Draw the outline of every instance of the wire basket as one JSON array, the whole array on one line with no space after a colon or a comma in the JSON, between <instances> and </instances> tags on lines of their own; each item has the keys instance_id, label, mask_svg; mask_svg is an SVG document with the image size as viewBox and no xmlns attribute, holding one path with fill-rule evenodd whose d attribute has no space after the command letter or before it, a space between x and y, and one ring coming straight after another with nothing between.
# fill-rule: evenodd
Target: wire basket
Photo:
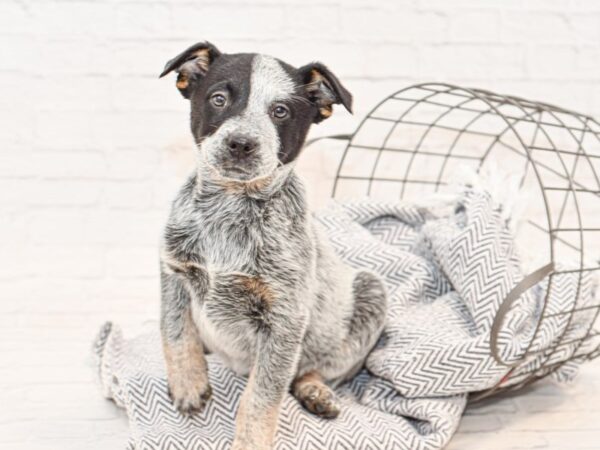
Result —
<instances>
[{"instance_id":1,"label":"wire basket","mask_svg":"<svg viewBox=\"0 0 600 450\"><path fill-rule=\"evenodd\" d=\"M505 172L517 175L520 187L540 201L531 201L516 239L517 243L526 242L525 248L535 250L535 261L545 261L541 269L526 268L528 274L509 294L500 307L491 330L490 351L498 363L507 367L507 374L494 388L473 395L471 399L480 399L496 393L519 388L551 374L568 362L594 358L600 354L600 347L593 326L600 311L600 304L581 304L580 295L583 274L591 271L595 276L600 268L600 124L591 117L555 106L482 90L437 83L427 83L408 87L384 99L365 117L352 135L331 136L349 140L338 166L332 197L363 195L386 199L414 199L426 193L439 191L448 184L456 168L467 165L479 171L491 164ZM519 361L503 361L497 348L498 334L506 315L520 295L544 279L548 282L545 299L533 337ZM575 274L577 296L569 310L556 312L546 308L554 277L568 273ZM566 322L563 333L544 349L531 349L543 322L558 316ZM585 315L589 324L574 340L571 331L577 315ZM527 363L534 352L542 362L534 365ZM564 270L562 262L574 262L574 269Z\"/></svg>"}]
</instances>

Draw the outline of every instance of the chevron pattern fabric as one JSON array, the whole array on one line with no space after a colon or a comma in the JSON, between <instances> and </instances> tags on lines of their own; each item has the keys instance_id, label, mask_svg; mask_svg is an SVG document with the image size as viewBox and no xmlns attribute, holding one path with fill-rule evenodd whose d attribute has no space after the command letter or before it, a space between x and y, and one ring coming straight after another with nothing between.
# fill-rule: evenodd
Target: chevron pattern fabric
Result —
<instances>
[{"instance_id":1,"label":"chevron pattern fabric","mask_svg":"<svg viewBox=\"0 0 600 450\"><path fill-rule=\"evenodd\" d=\"M497 205L488 193L470 188L451 200L447 199L432 206L367 201L332 205L315 216L326 231L334 248L349 265L378 273L386 282L390 297L388 320L383 335L367 360L365 369L354 380L336 389L344 405L341 415L333 421L320 419L306 412L290 394L285 397L278 425L275 449L430 450L443 448L456 430L470 392L492 388L497 382L518 382L519 375L551 363L567 360L577 349L574 344L562 346L550 355L545 348L583 336L592 324L588 315L575 316L571 321L560 315L541 321L539 331L535 331L548 292L545 314L568 311L575 306L594 305L596 281L585 273L578 293L576 273L555 274L523 294L508 315L499 336L500 354L505 361L518 361L531 341L534 353L514 374L516 378L503 380L509 369L496 362L490 353L490 328L500 304L522 276L517 251ZM128 449L228 449L233 437L235 412L246 381L224 366L216 355L208 355L209 374L214 394L205 411L185 418L175 410L168 397L158 328L132 339L124 339L119 328L109 323L102 328L94 347L103 393L127 410L131 431ZM564 366L557 374L558 379L571 379L576 372L576 360ZM586 342L580 350L597 343Z\"/></svg>"}]
</instances>

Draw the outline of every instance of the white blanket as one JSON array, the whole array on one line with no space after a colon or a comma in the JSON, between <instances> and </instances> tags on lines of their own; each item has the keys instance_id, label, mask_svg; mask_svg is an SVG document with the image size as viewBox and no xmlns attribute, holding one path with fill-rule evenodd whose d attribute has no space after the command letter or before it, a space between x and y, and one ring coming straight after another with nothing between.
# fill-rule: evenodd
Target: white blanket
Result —
<instances>
[{"instance_id":1,"label":"white blanket","mask_svg":"<svg viewBox=\"0 0 600 450\"><path fill-rule=\"evenodd\" d=\"M369 201L347 204L334 203L316 216L327 232L335 249L349 265L377 272L385 279L390 295L390 307L387 325L379 342L368 358L365 369L352 381L336 389L344 404L340 416L334 420L320 419L305 411L291 395L285 396L279 420L275 446L276 450L291 449L405 450L440 449L446 445L458 426L469 393L490 388L499 382L510 383L520 379L503 380L509 368L497 363L490 352L490 330L498 308L514 286L523 278L516 249L499 207L486 191L466 187L456 198L431 206L402 203L376 203ZM245 381L224 366L216 355L208 355L209 374L214 394L205 410L189 418L179 414L169 401L158 329L132 339L124 339L119 329L109 323L103 327L94 347L104 394L126 409L130 422L129 449L228 449L233 438L235 413ZM499 334L498 349L503 361L519 361L533 336L547 291L546 279L525 293L513 306ZM569 324L567 315L558 315L543 321L529 352L534 352L513 376L540 365L547 357L542 351L566 333L565 342L586 335L592 317L580 314ZM569 311L577 300L578 307L594 304L595 282L590 273L584 273L578 297L576 272L553 275L546 314ZM575 344L567 344L551 355L551 362L558 362L569 356ZM576 361L563 366L557 374L562 378L573 377ZM586 342L579 352L597 343Z\"/></svg>"}]
</instances>

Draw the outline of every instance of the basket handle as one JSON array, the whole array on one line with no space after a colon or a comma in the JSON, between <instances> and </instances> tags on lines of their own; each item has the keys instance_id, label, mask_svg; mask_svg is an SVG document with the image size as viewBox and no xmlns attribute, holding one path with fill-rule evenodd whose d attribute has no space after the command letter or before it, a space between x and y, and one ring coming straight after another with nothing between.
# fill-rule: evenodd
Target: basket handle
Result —
<instances>
[{"instance_id":1,"label":"basket handle","mask_svg":"<svg viewBox=\"0 0 600 450\"><path fill-rule=\"evenodd\" d=\"M493 356L496 362L507 367L516 367L525 359L525 355L520 359L514 362L508 363L501 359L498 349L498 338L506 317L514 302L519 299L522 294L537 284L554 271L554 263L551 262L526 276L510 291L500 306L495 317L491 330L490 349Z\"/></svg>"}]
</instances>

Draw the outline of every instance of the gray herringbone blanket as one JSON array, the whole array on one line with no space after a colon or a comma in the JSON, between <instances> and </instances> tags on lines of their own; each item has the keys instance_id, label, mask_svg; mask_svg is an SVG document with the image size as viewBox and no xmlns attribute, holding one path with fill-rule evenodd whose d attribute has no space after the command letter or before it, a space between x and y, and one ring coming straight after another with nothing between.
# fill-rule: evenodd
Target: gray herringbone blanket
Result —
<instances>
[{"instance_id":1,"label":"gray herringbone blanket","mask_svg":"<svg viewBox=\"0 0 600 450\"><path fill-rule=\"evenodd\" d=\"M523 276L516 250L506 223L489 194L469 187L450 201L432 206L398 203L383 204L370 201L348 204L335 204L317 215L339 254L350 265L375 271L385 279L390 295L390 307L387 326L378 344L367 360L366 367L353 381L337 389L343 405L341 416L331 421L320 419L308 413L288 394L284 400L278 424L275 449L417 450L443 448L458 427L469 393L489 388L504 379L508 369L496 363L490 352L490 328L496 312L506 295ZM208 355L209 374L214 394L205 410L191 417L180 416L169 400L158 329L132 339L124 339L118 327L108 324L102 328L94 348L104 395L126 409L130 423L129 449L228 449L233 437L235 412L245 381L223 365L217 356ZM499 351L505 362L518 359L533 336L547 287L544 281L522 296L510 313L500 334ZM548 306L550 312L568 311L574 306L594 303L595 284L589 273L585 275L577 298L577 273L564 273L553 277ZM582 315L569 325L566 316L559 316L552 320L546 320L536 336L531 350L543 349L561 336L567 326L571 341L585 334L592 318ZM558 374L564 378L573 376L575 363L569 362ZM540 356L530 359L524 371L541 364ZM552 356L557 362L569 355L568 347Z\"/></svg>"}]
</instances>

